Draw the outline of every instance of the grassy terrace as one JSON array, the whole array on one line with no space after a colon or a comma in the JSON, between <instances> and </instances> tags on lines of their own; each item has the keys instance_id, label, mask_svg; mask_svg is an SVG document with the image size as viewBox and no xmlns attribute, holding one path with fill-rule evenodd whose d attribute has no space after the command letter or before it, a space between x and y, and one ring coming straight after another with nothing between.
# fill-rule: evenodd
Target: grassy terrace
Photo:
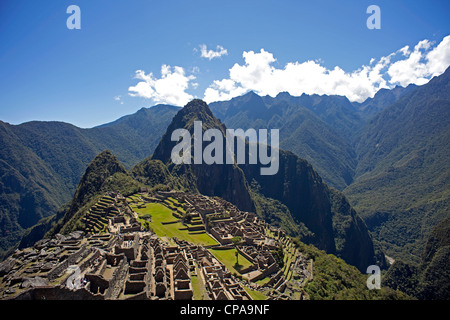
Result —
<instances>
[{"instance_id":1,"label":"grassy terrace","mask_svg":"<svg viewBox=\"0 0 450 320\"><path fill-rule=\"evenodd\" d=\"M215 240L204 231L189 232L185 226L175 218L172 214L173 209L171 209L160 203L145 203L139 202L137 203L131 203L130 207L138 214L140 218L144 220L151 216L150 226L155 233L160 237L166 237L171 238L176 237L196 244L207 245L213 245L218 244ZM133 197L132 199L137 199L137 197ZM162 224L167 223L169 224Z\"/></svg>"},{"instance_id":2,"label":"grassy terrace","mask_svg":"<svg viewBox=\"0 0 450 320\"><path fill-rule=\"evenodd\" d=\"M236 261L236 249L232 248L232 249L221 250L215 249L209 249L210 252L220 261L232 272L239 273L239 270L244 269L252 265L252 263L245 258L245 257L240 254L238 256L239 263L237 266Z\"/></svg>"},{"instance_id":3,"label":"grassy terrace","mask_svg":"<svg viewBox=\"0 0 450 320\"><path fill-rule=\"evenodd\" d=\"M248 286L243 286L244 290L250 295L253 300L266 300L268 297L263 293L259 291L255 290L253 290L247 287Z\"/></svg>"}]
</instances>

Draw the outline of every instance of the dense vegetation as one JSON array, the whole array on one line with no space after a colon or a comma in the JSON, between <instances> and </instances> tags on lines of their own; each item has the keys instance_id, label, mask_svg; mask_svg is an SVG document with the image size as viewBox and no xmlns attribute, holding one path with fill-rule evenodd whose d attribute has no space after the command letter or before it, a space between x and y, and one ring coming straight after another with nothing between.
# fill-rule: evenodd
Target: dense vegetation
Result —
<instances>
[{"instance_id":1,"label":"dense vegetation","mask_svg":"<svg viewBox=\"0 0 450 320\"><path fill-rule=\"evenodd\" d=\"M124 167L110 151L104 151L95 157L88 166L77 188L73 199L66 205L61 208L56 215L42 220L35 226L26 231L20 243L20 247L25 247L44 237L50 237L58 233L67 233L79 228L83 217L88 211L91 206L107 191L117 191L125 195L136 193L143 185L131 177Z\"/></svg>"},{"instance_id":2,"label":"dense vegetation","mask_svg":"<svg viewBox=\"0 0 450 320\"><path fill-rule=\"evenodd\" d=\"M313 260L314 275L312 281L309 281L304 288L311 300L320 300L324 299L331 300L381 300L404 299L411 299L411 297L399 291L394 290L382 284L381 289L368 290L367 285L368 275L363 274L353 266L349 265L339 258L334 255L325 253L324 251L318 249L311 245L306 245L297 239L293 239L296 245L307 258Z\"/></svg>"},{"instance_id":3,"label":"dense vegetation","mask_svg":"<svg viewBox=\"0 0 450 320\"><path fill-rule=\"evenodd\" d=\"M176 189L219 196L234 203L244 210L255 211L269 222L282 227L291 235L334 253L347 261L360 261L360 271L375 254L377 265L386 265L378 247L397 260L385 278L391 285L417 297L443 297L447 287L438 284L449 277L440 271L449 259L448 246L443 246L432 254L432 229L450 215L450 170L448 142L450 138L450 70L423 86L382 90L373 98L361 103L350 103L345 97L308 95L295 98L284 92L275 97L260 97L252 92L232 100L210 104L212 111L198 100L176 114L179 108L159 105L96 128L84 129L60 122L30 122L15 126L0 122L0 258L13 248L25 232L21 246L29 245L49 231L76 229L78 219L103 191L111 189L132 193L141 186L163 189ZM164 130L184 127L191 131L194 119L203 120L204 128L217 127L223 131L225 127L215 116L220 117L230 128L280 128L281 147L293 152L280 152L280 172L270 179L257 174L258 166L235 166L174 165L167 162L174 144ZM111 150L117 158L105 152L89 166L83 178L85 168L95 156L105 149ZM101 160L112 169L103 171ZM329 188L324 182L337 189Z\"/></svg>"},{"instance_id":4,"label":"dense vegetation","mask_svg":"<svg viewBox=\"0 0 450 320\"><path fill-rule=\"evenodd\" d=\"M348 108L351 104L346 98L340 97L315 96L310 99L306 96L298 97L293 97L286 93L281 93L275 98L261 97L251 92L243 96L235 98L229 101L211 103L210 107L214 114L223 121L228 128L248 130L250 128L257 129L279 129L281 148L291 151L311 163L326 183L341 190L351 183L356 165L355 156L350 144L343 134L338 130L343 128L335 122L344 126L345 121L333 121L331 116L324 111L325 105L329 105L330 109L336 107L332 112L335 113L343 109L350 120L350 128L345 127L346 134L351 130L355 130L360 124L357 116L351 117Z\"/></svg>"},{"instance_id":5,"label":"dense vegetation","mask_svg":"<svg viewBox=\"0 0 450 320\"><path fill-rule=\"evenodd\" d=\"M450 219L447 218L433 228L429 236L419 265L397 261L393 264L386 274L384 283L389 287L400 290L412 296L422 299L437 299L446 300L450 299Z\"/></svg>"},{"instance_id":6,"label":"dense vegetation","mask_svg":"<svg viewBox=\"0 0 450 320\"><path fill-rule=\"evenodd\" d=\"M428 235L432 227L444 218L450 216L450 151L448 144L450 137L450 70L447 70L444 74L431 80L429 83L406 94L402 98L369 121L358 135L356 150L359 158L355 182L344 191L358 211L366 221L374 236L381 244L388 255L403 260L418 263Z\"/></svg>"},{"instance_id":7,"label":"dense vegetation","mask_svg":"<svg viewBox=\"0 0 450 320\"><path fill-rule=\"evenodd\" d=\"M111 150L128 169L152 153L173 115L178 111L178 107L160 105L150 108L143 108L133 115L126 116L112 123L89 129L82 129L66 123L58 122L41 122L35 121L17 125L11 125L0 121L0 259L18 242L26 229L36 224L40 219L55 215L60 207L71 199L88 164L97 154L106 149Z\"/></svg>"}]
</instances>

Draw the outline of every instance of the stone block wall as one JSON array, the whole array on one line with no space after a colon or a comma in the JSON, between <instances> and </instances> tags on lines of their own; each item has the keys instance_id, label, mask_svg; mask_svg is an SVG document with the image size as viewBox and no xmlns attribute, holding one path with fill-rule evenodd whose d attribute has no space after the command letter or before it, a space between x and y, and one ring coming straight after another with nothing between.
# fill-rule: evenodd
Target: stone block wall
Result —
<instances>
[{"instance_id":1,"label":"stone block wall","mask_svg":"<svg viewBox=\"0 0 450 320\"><path fill-rule=\"evenodd\" d=\"M79 250L72 254L66 259L51 270L47 273L47 278L51 281L57 278L64 272L65 272L70 265L75 264L76 261L85 257L89 254L90 251L84 244Z\"/></svg>"}]
</instances>

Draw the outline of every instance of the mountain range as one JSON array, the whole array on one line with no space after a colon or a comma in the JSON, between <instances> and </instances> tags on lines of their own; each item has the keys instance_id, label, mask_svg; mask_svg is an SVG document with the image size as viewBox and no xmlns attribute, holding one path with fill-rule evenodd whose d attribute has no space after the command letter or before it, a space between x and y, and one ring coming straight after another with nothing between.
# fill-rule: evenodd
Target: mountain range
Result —
<instances>
[{"instance_id":1,"label":"mountain range","mask_svg":"<svg viewBox=\"0 0 450 320\"><path fill-rule=\"evenodd\" d=\"M226 127L214 116L206 103L200 100L193 100L175 115L151 157L147 158L128 171L110 151L103 151L89 164L75 192L74 198L65 209L40 223L35 227L22 239L21 246L27 246L43 236L53 236L57 233L68 233L80 227L88 205L105 191L112 190L131 195L143 187L153 189L173 189L220 197L236 205L240 210L255 212L271 224L282 227L289 234L339 257L363 271L367 266L375 263L384 264L384 257L380 254L376 254L371 238L364 222L351 207L343 194L336 190L328 187L308 162L288 151L280 150L279 169L275 175L260 176L259 165L245 164L174 164L171 159L171 151L177 142L171 139L173 131L181 128L193 133L191 140L195 138L193 121L202 121L203 131L214 128L221 130L224 140Z\"/></svg>"},{"instance_id":2,"label":"mountain range","mask_svg":"<svg viewBox=\"0 0 450 320\"><path fill-rule=\"evenodd\" d=\"M450 137L449 114L449 69L444 74L421 86L397 87L391 90L381 90L363 103L353 103L341 96L303 95L295 98L286 93L262 97L252 92L228 101L211 103L207 109L198 100L189 108L162 105L146 108L108 124L85 130L62 122L30 122L15 126L0 121L0 214L1 250L4 255L19 242L26 229L35 226L40 219L56 216L61 218L71 206L71 198L80 188L79 183L87 166L96 155L107 149L116 156L124 170L122 174L131 186L166 184L221 197L240 206L244 210L254 210L271 222L278 224L323 249L341 256L359 266L375 259L375 252L380 248L392 258L418 263L432 227L448 216L449 149L446 144ZM168 165L168 151L172 143L166 133L177 126L188 128L193 115L201 118L207 127L254 129L280 129L280 153L280 172L272 178L256 175L257 166L239 165L216 167ZM364 248L366 258L354 261L361 253L358 248ZM365 238L358 247L352 244ZM378 264L384 259L378 255Z\"/></svg>"},{"instance_id":3,"label":"mountain range","mask_svg":"<svg viewBox=\"0 0 450 320\"><path fill-rule=\"evenodd\" d=\"M450 186L450 150L448 146L450 139L450 72L448 69L443 75L434 78L428 83L407 93L394 103L371 119L360 129L355 140L355 148L358 159L354 182L343 191L363 217L376 238L391 256L418 263L431 229L443 219L449 216L450 200L449 194Z\"/></svg>"},{"instance_id":4,"label":"mountain range","mask_svg":"<svg viewBox=\"0 0 450 320\"><path fill-rule=\"evenodd\" d=\"M173 116L181 108L167 105L158 105L151 108L143 108L133 115L125 116L111 123L88 129L82 129L67 123L59 122L29 122L18 125L12 125L0 121L0 253L3 253L20 240L24 230L34 225L42 218L56 214L58 208L71 199L83 173L89 163L97 154L106 149L111 149L124 165L129 168L152 153Z\"/></svg>"}]
</instances>

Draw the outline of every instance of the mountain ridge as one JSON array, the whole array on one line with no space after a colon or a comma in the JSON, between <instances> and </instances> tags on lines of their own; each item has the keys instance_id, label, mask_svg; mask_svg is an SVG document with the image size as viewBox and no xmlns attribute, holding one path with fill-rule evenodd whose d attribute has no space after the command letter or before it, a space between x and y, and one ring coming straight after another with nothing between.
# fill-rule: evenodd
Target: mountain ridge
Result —
<instances>
[{"instance_id":1,"label":"mountain ridge","mask_svg":"<svg viewBox=\"0 0 450 320\"><path fill-rule=\"evenodd\" d=\"M34 121L13 125L0 121L0 196L2 200L0 206L0 257L17 243L25 230L35 224L41 219L56 214L59 208L71 199L79 181L88 164L97 154L106 149L112 150L129 169L153 151L156 143L175 113L180 108L167 106L141 109L139 116L130 115L117 123L112 123L107 126L83 129L68 123L56 121ZM142 124L143 129L134 128L135 119Z\"/></svg>"},{"instance_id":2,"label":"mountain ridge","mask_svg":"<svg viewBox=\"0 0 450 320\"><path fill-rule=\"evenodd\" d=\"M165 130L180 107L165 105L158 105L150 108L142 108L134 114L122 117L112 122L89 129L84 129L58 122L32 122L19 125L12 125L2 122L0 132L3 150L17 150L1 157L0 181L3 176L3 195L4 199L0 227L3 241L9 237L1 246L6 248L16 241L25 227L32 225L39 219L56 213L58 207L70 199L86 166L95 155L106 149L112 150L126 169L137 168L133 166L152 154ZM349 112L353 110L366 123L352 134L355 140L364 132L362 128L375 119L365 120L358 109L358 105L338 96L315 96L292 97L286 93L281 93L276 97L261 97L251 91L246 95L223 102L210 104L214 115L222 119L228 110L230 118L234 128L246 128L246 124L256 128L284 128L280 145L307 160L326 182L340 190L346 190L345 194L358 211L362 210L364 218L373 233L378 236L378 225L391 217L391 209L376 210L373 216L365 214L361 201L355 201L355 192L364 194L364 184L355 184L354 178L368 177L367 183L386 185L379 173L368 175L370 166L363 167L358 158L363 152L354 150L353 141L343 132L333 119L325 116L336 115L340 107ZM445 193L440 194L419 206L408 208L394 218L401 222L411 215L419 219L422 211L434 212L427 221L433 226L439 219L436 213L449 205ZM372 98L367 99L363 104L378 103L389 112L390 107L381 102L393 99L394 104L423 87L410 86L406 88L395 88L393 92L381 90ZM389 179L397 179L398 170L414 166L428 158L432 148L412 152L388 172ZM36 207L37 213L22 214L22 219L29 221L21 227L17 221L21 206ZM427 186L429 190L444 185L445 169L443 174ZM173 181L164 173L159 177L154 176L155 181ZM156 161L149 160L154 170L163 168ZM372 192L371 196L379 205L385 202ZM70 150L70 142L78 141L78 147ZM230 103L234 103L238 113L231 112ZM260 199L266 204L277 200L264 198ZM61 135L59 130L51 130L50 127L64 127ZM68 148L51 149L55 146L66 144ZM302 106L297 101L301 99L309 102ZM322 102L336 100L328 106ZM252 191L252 181L246 181ZM283 211L289 210L279 203ZM10 186L20 186L11 191ZM238 102L245 99L247 104ZM142 165L139 170L148 168ZM180 172L176 174L193 174ZM443 144L442 150L447 150ZM400 193L402 188L396 188ZM382 99L386 95L391 97Z\"/></svg>"},{"instance_id":3,"label":"mountain ridge","mask_svg":"<svg viewBox=\"0 0 450 320\"><path fill-rule=\"evenodd\" d=\"M426 236L434 225L444 218L449 216L450 199L449 194L450 167L448 161L450 154L448 143L450 139L450 69L440 76L433 78L430 82L407 93L400 99L367 122L356 141L356 151L359 159L354 182L344 191L360 214L364 217L373 233L386 247L390 256L399 256L406 260L418 263L426 241Z\"/></svg>"},{"instance_id":4,"label":"mountain ridge","mask_svg":"<svg viewBox=\"0 0 450 320\"><path fill-rule=\"evenodd\" d=\"M176 165L170 164L170 152L177 143L169 138L174 130L182 128L189 130L192 135L194 121L198 120L202 121L203 129L217 128L225 135L226 126L216 119L206 103L200 100L193 100L184 107L173 119L151 159L167 163L170 172L176 176L180 170L187 177L200 193L211 196L219 196L234 204L242 210L253 211L258 207L258 196L275 200L287 206L289 213L283 218L296 222L309 229L313 233L305 238L309 242L331 253L336 253L347 258L349 263L356 265L362 269L375 262L375 254L372 241L363 221L357 217L356 211L350 211L350 206L343 195L336 197L344 206L332 205L330 198L330 190L309 163L288 151L280 150L279 171L273 175L260 175L260 165L248 164L231 165L205 164ZM358 257L347 253L355 250L355 246L361 246ZM358 241L344 241L351 232ZM340 244L336 250L335 236L339 233ZM354 228L342 228L344 220ZM258 184L258 190L252 189L249 184ZM384 263L383 257L379 257L380 262ZM333 191L338 196L340 191ZM257 212L264 217L264 212ZM247 143L246 153L249 152ZM256 192L257 196L251 196ZM332 217L336 218L334 222Z\"/></svg>"}]
</instances>

